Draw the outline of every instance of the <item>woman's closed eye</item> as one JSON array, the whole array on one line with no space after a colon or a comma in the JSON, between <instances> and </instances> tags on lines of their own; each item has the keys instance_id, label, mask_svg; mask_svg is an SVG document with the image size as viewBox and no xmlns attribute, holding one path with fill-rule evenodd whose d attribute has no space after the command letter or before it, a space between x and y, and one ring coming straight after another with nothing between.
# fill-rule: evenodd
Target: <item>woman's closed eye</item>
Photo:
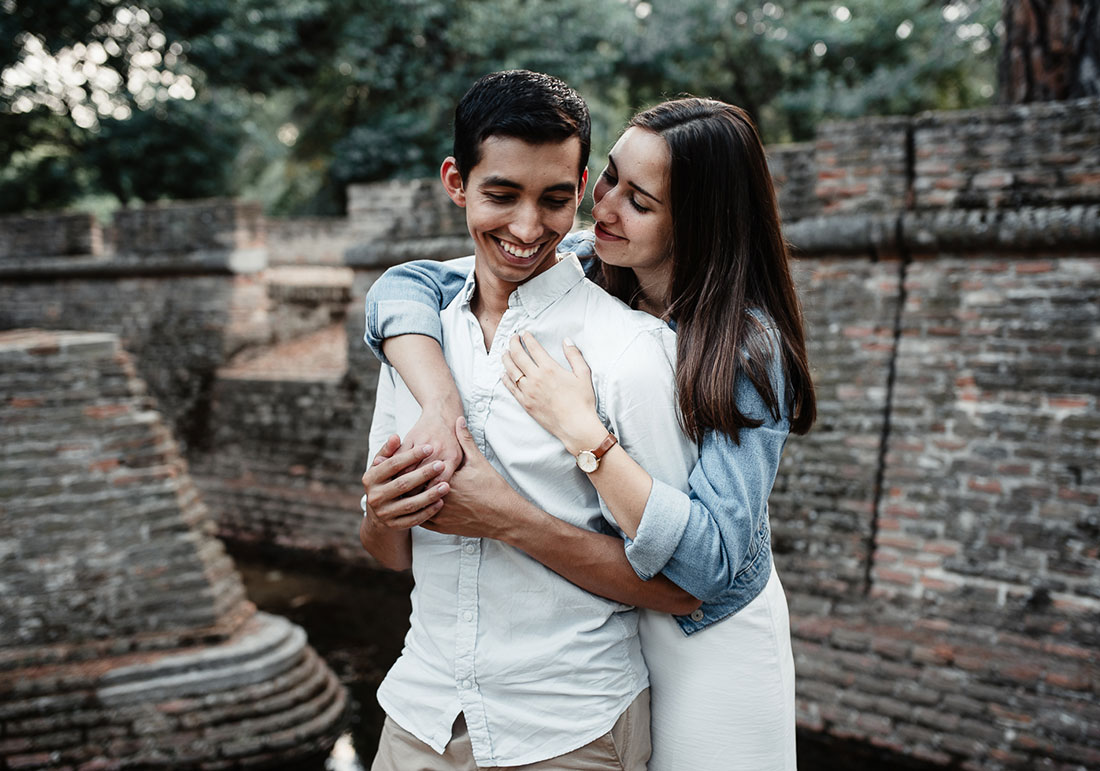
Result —
<instances>
[{"instance_id":1,"label":"woman's closed eye","mask_svg":"<svg viewBox=\"0 0 1100 771\"><path fill-rule=\"evenodd\" d=\"M633 193L626 198L631 206L640 213L644 213L652 211L650 208L646 207L639 203L637 198ZM601 175L602 179L614 188L618 183L618 178L609 169L605 169Z\"/></svg>"}]
</instances>

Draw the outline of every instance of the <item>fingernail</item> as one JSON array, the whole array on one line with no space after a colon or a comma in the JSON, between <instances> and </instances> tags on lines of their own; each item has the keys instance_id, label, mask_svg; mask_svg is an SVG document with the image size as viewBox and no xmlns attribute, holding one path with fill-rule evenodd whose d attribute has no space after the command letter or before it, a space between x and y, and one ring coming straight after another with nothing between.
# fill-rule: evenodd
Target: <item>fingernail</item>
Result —
<instances>
[{"instance_id":1,"label":"fingernail","mask_svg":"<svg viewBox=\"0 0 1100 771\"><path fill-rule=\"evenodd\" d=\"M424 445L422 448L422 452L424 456L428 456L432 454L433 450L432 445Z\"/></svg>"},{"instance_id":2,"label":"fingernail","mask_svg":"<svg viewBox=\"0 0 1100 771\"><path fill-rule=\"evenodd\" d=\"M444 494L448 492L448 486L446 483L442 483L437 485L436 489L438 493Z\"/></svg>"},{"instance_id":3,"label":"fingernail","mask_svg":"<svg viewBox=\"0 0 1100 771\"><path fill-rule=\"evenodd\" d=\"M460 428L465 429L467 428L467 424L466 420L463 415L458 420L458 424Z\"/></svg>"},{"instance_id":4,"label":"fingernail","mask_svg":"<svg viewBox=\"0 0 1100 771\"><path fill-rule=\"evenodd\" d=\"M566 336L563 340L564 344L569 346L572 347L576 347L575 344L570 337Z\"/></svg>"},{"instance_id":5,"label":"fingernail","mask_svg":"<svg viewBox=\"0 0 1100 771\"><path fill-rule=\"evenodd\" d=\"M442 471L444 467L444 463L440 461L437 461L432 464L432 470L436 472Z\"/></svg>"}]
</instances>

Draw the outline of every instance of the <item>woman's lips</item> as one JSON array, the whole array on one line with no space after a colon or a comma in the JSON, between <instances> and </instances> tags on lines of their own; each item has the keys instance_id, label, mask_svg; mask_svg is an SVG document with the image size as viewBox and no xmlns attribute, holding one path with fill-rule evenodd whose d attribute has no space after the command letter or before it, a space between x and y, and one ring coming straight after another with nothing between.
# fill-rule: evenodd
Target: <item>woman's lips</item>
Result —
<instances>
[{"instance_id":1,"label":"woman's lips","mask_svg":"<svg viewBox=\"0 0 1100 771\"><path fill-rule=\"evenodd\" d=\"M609 232L601 224L597 223L594 226L594 232L597 239L609 241L622 241L627 239Z\"/></svg>"}]
</instances>

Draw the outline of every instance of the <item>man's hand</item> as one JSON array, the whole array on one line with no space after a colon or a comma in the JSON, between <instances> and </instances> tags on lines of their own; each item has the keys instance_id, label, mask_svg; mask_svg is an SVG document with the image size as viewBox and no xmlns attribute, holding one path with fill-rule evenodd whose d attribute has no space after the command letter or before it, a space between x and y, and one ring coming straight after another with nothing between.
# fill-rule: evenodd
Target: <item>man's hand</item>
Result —
<instances>
[{"instance_id":1,"label":"man's hand","mask_svg":"<svg viewBox=\"0 0 1100 771\"><path fill-rule=\"evenodd\" d=\"M442 505L441 499L450 489L446 482L431 482L444 471L444 462L439 460L422 463L434 453L432 445L417 445L408 449L402 449L399 438L395 434L387 440L362 478L367 504L367 516L373 518L375 524L392 529L407 529L418 525L439 511Z\"/></svg>"},{"instance_id":2,"label":"man's hand","mask_svg":"<svg viewBox=\"0 0 1100 771\"><path fill-rule=\"evenodd\" d=\"M455 435L466 459L450 481L450 491L442 502L442 508L421 526L434 532L471 537L484 537L505 540L509 530L519 525L520 513L529 503L512 488L481 453L468 429L464 418L458 418L455 428Z\"/></svg>"}]
</instances>

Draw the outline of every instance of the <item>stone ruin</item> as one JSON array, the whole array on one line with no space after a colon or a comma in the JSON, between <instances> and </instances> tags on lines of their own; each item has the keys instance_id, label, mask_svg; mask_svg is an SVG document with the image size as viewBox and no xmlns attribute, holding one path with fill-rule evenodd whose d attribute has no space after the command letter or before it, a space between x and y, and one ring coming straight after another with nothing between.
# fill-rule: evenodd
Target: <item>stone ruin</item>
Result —
<instances>
[{"instance_id":1,"label":"stone ruin","mask_svg":"<svg viewBox=\"0 0 1100 771\"><path fill-rule=\"evenodd\" d=\"M0 332L0 470L0 768L109 769L113 768L212 769L275 766L327 753L341 728L347 695L340 683L307 643L303 630L280 617L258 612L247 599L233 563L214 534L214 525L167 425L153 408L129 356L112 333L28 330Z\"/></svg>"},{"instance_id":2,"label":"stone ruin","mask_svg":"<svg viewBox=\"0 0 1100 771\"><path fill-rule=\"evenodd\" d=\"M776 561L790 600L801 736L825 758L861 758L871 767L1073 770L1100 766L1100 366L1100 100L1085 100L826 124L812 143L768 148L805 310L820 417L811 435L790 438L770 504ZM27 327L108 331L118 335L173 429L222 538L341 562L368 563L354 536L377 366L362 344L362 295L385 267L410 258L458 256L470 250L461 222L431 180L351 188L346 221L265 222L248 203L219 201L149 207L99 231L84 218L0 219L0 330ZM171 236L157 218L189 221L187 239ZM33 226L44 235L16 237Z\"/></svg>"}]
</instances>

